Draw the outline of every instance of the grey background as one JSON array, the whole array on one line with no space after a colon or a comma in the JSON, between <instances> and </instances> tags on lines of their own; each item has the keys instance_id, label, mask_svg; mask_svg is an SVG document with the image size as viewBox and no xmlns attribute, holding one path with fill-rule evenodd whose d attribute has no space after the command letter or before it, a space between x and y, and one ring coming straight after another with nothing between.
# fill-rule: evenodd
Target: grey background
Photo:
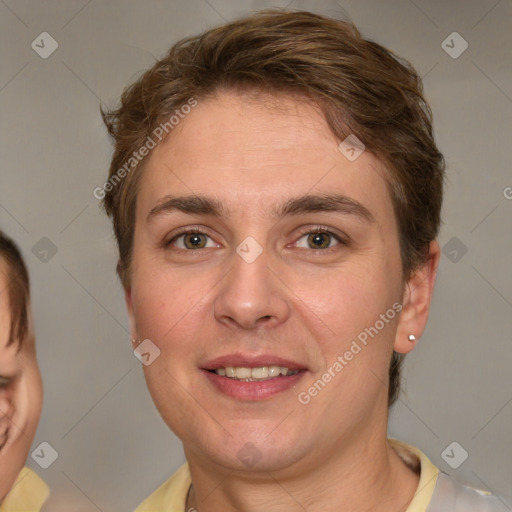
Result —
<instances>
[{"instance_id":1,"label":"grey background","mask_svg":"<svg viewBox=\"0 0 512 512\"><path fill-rule=\"evenodd\" d=\"M113 106L124 86L179 39L251 11L270 6L307 8L334 16L351 18L365 35L385 45L411 61L424 78L425 92L434 112L436 137L449 165L441 244L444 248L429 326L414 352L407 358L404 374L405 390L390 419L390 435L420 447L439 468L512 500L512 390L510 369L512 361L512 288L511 255L512 177L510 159L512 113L512 4L511 0L436 1L376 0L312 2L211 0L164 1L4 0L0 2L1 73L0 78L1 143L0 226L22 246L31 274L39 359L45 385L44 410L33 448L46 440L58 453L58 459L45 471L29 458L28 465L37 470L67 505L66 510L130 511L184 462L180 444L158 416L146 389L140 365L132 353L122 291L114 272L116 253L111 229L91 191L104 182L111 149L99 115L99 102ZM454 471L440 455L455 440L470 454L467 460ZM30 47L42 31L50 33L60 46L45 60ZM455 30L470 44L467 50L455 60L440 45Z\"/></svg>"}]
</instances>

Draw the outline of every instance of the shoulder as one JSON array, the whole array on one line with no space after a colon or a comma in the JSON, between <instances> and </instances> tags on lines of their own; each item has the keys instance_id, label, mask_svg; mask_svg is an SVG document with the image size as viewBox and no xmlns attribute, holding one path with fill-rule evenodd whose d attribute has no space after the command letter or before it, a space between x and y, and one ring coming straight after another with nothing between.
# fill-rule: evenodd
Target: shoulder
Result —
<instances>
[{"instance_id":1,"label":"shoulder","mask_svg":"<svg viewBox=\"0 0 512 512\"><path fill-rule=\"evenodd\" d=\"M185 509L185 504L188 491L191 484L191 477L188 464L184 464L172 475L170 479L165 482L158 489L139 505L135 512L181 512Z\"/></svg>"},{"instance_id":2,"label":"shoulder","mask_svg":"<svg viewBox=\"0 0 512 512\"><path fill-rule=\"evenodd\" d=\"M428 508L428 512L442 512L446 511L455 512L505 512L507 508L506 504L497 497L489 493L464 484L456 480L445 473L440 472L436 484L435 490Z\"/></svg>"}]
</instances>

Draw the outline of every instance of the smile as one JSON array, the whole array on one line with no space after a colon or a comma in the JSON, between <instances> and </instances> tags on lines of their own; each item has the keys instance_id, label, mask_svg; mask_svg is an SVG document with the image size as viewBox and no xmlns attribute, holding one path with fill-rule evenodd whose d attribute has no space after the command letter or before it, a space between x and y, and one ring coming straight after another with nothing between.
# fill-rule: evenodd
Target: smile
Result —
<instances>
[{"instance_id":1,"label":"smile","mask_svg":"<svg viewBox=\"0 0 512 512\"><path fill-rule=\"evenodd\" d=\"M214 370L217 375L246 382L263 381L273 379L281 376L289 376L297 374L299 370L290 370L286 367L282 366L270 365L268 366L262 366L250 368L251 367L234 367L230 366L219 368Z\"/></svg>"}]
</instances>

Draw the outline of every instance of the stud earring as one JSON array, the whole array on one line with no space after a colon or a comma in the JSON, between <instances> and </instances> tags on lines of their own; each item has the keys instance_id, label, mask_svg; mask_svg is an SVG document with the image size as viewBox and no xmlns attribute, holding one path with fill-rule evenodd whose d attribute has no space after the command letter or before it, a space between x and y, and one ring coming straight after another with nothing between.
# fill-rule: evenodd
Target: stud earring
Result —
<instances>
[{"instance_id":1,"label":"stud earring","mask_svg":"<svg viewBox=\"0 0 512 512\"><path fill-rule=\"evenodd\" d=\"M416 337L412 334L411 333L408 337L409 341L412 342L416 341Z\"/></svg>"}]
</instances>

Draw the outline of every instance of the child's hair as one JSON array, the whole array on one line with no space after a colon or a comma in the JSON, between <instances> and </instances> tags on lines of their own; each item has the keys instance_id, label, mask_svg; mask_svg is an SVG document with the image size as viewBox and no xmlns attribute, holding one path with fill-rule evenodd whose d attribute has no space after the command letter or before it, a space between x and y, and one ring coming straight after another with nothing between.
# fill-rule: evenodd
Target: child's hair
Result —
<instances>
[{"instance_id":1,"label":"child's hair","mask_svg":"<svg viewBox=\"0 0 512 512\"><path fill-rule=\"evenodd\" d=\"M8 346L16 342L21 346L28 333L29 325L29 300L30 296L29 289L29 278L27 269L20 251L16 244L0 230L0 263L4 263L6 268L6 284L4 289L0 290L0 293L7 293L8 295L11 318Z\"/></svg>"}]
</instances>

